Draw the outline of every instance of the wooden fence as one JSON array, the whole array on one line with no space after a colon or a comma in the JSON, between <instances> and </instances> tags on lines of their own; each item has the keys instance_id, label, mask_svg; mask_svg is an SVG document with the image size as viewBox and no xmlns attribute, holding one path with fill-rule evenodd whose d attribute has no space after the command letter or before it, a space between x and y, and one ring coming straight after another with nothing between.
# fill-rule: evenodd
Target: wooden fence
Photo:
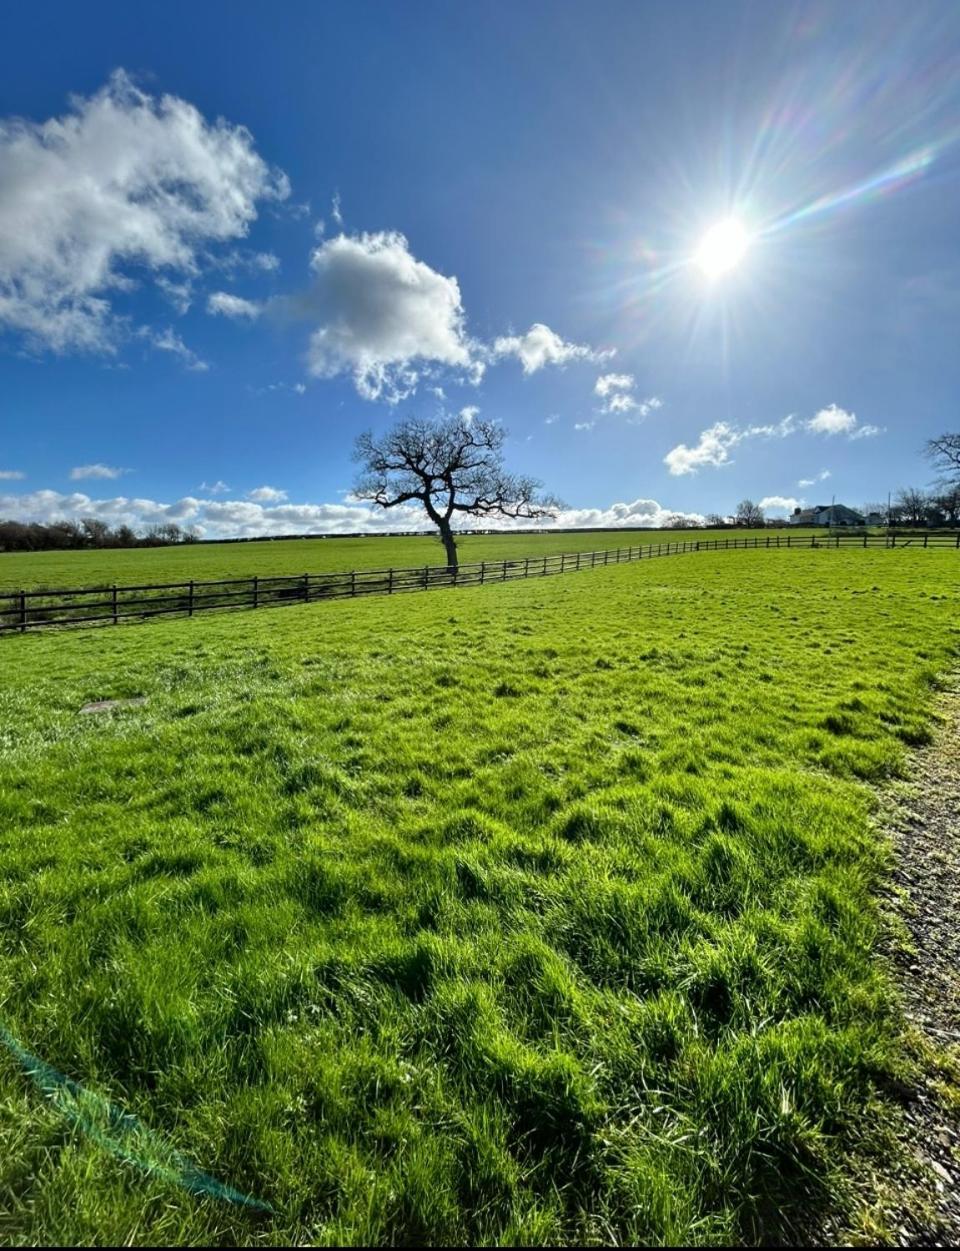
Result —
<instances>
[{"instance_id":1,"label":"wooden fence","mask_svg":"<svg viewBox=\"0 0 960 1251\"><path fill-rule=\"evenodd\" d=\"M739 537L676 540L602 550L461 564L457 569L441 566L263 577L146 585L0 591L0 633L19 633L41 628L118 624L174 614L185 616L212 609L258 608L364 596L474 585L572 572L664 556L704 551L758 549L950 547L960 550L960 534L927 534L911 536L858 534L797 536L781 533Z\"/></svg>"}]
</instances>

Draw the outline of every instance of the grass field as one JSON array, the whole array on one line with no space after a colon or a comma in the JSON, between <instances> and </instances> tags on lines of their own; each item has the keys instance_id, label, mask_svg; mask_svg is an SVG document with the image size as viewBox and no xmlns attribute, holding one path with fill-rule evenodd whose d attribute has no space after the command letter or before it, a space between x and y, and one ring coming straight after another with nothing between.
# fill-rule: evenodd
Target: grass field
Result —
<instances>
[{"instance_id":1,"label":"grass field","mask_svg":"<svg viewBox=\"0 0 960 1251\"><path fill-rule=\"evenodd\" d=\"M434 536L339 538L187 545L146 549L20 553L0 553L0 592L36 588L118 584L122 585L267 576L295 575L368 569L405 568L445 564L442 546ZM608 549L688 538L744 537L744 531L637 531L596 530L549 534L494 534L462 537L459 542L460 559L463 563ZM808 530L789 528L792 535L814 533Z\"/></svg>"},{"instance_id":2,"label":"grass field","mask_svg":"<svg viewBox=\"0 0 960 1251\"><path fill-rule=\"evenodd\" d=\"M903 771L906 748L929 738L933 687L960 652L960 561L955 551L715 552L533 582L158 623L138 629L14 637L0 646L0 1017L12 1041L79 1084L43 1098L54 1078L0 1047L0 1240L32 1243L706 1243L788 1239L832 1207L849 1205L849 1159L883 1129L903 1066L896 1001L874 951L887 849L870 824L876 787ZM205 1195L191 1164L271 1210ZM103 715L77 715L85 701L139 696L147 703ZM253 545L200 550L200 557L258 563ZM269 552L301 568L307 544L274 544ZM196 559L189 550L126 554L131 561Z\"/></svg>"}]
</instances>

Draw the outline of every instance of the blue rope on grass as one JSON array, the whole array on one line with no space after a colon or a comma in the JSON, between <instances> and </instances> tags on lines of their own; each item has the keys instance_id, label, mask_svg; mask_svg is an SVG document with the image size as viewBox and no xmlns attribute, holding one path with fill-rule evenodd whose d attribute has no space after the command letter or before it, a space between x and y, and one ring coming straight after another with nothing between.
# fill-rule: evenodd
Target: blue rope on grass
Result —
<instances>
[{"instance_id":1,"label":"blue rope on grass","mask_svg":"<svg viewBox=\"0 0 960 1251\"><path fill-rule=\"evenodd\" d=\"M26 1050L4 1026L0 1024L0 1040L44 1095L67 1119L95 1142L116 1157L139 1168L146 1173L198 1195L206 1196L266 1213L275 1212L270 1204L240 1192L203 1172L134 1116L119 1109L103 1096L89 1090Z\"/></svg>"}]
</instances>

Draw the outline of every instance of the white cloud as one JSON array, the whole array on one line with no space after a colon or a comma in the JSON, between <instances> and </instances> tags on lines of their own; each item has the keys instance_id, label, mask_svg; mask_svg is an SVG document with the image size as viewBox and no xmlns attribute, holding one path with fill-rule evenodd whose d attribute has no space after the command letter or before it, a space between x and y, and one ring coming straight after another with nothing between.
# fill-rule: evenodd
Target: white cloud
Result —
<instances>
[{"instance_id":1,"label":"white cloud","mask_svg":"<svg viewBox=\"0 0 960 1251\"><path fill-rule=\"evenodd\" d=\"M156 279L156 285L173 306L176 312L182 316L188 312L192 304L193 290L191 281L176 282L160 274Z\"/></svg>"},{"instance_id":2,"label":"white cloud","mask_svg":"<svg viewBox=\"0 0 960 1251\"><path fill-rule=\"evenodd\" d=\"M227 292L215 292L209 295L207 302L207 312L213 315L221 315L233 319L241 319L254 320L260 316L263 308L258 303Z\"/></svg>"},{"instance_id":3,"label":"white cloud","mask_svg":"<svg viewBox=\"0 0 960 1251\"><path fill-rule=\"evenodd\" d=\"M228 493L232 489L224 481L218 479L215 483L209 484L206 482L201 483L200 490L213 495Z\"/></svg>"},{"instance_id":4,"label":"white cloud","mask_svg":"<svg viewBox=\"0 0 960 1251\"><path fill-rule=\"evenodd\" d=\"M731 464L730 451L744 440L757 437L768 438L784 438L796 433L797 428L794 416L789 415L777 423L740 428L727 422L718 422L701 433L697 444L693 448L682 443L670 450L663 459L672 475L678 476L694 473L704 467L718 468Z\"/></svg>"},{"instance_id":5,"label":"white cloud","mask_svg":"<svg viewBox=\"0 0 960 1251\"><path fill-rule=\"evenodd\" d=\"M79 519L87 516L99 518L118 525L143 526L165 521L186 522L197 516L203 502L188 496L168 505L151 500L119 496L109 499L95 499L82 492L66 494L51 490L39 490L25 495L0 495L0 516L15 517L20 520L46 522L61 519Z\"/></svg>"},{"instance_id":6,"label":"white cloud","mask_svg":"<svg viewBox=\"0 0 960 1251\"><path fill-rule=\"evenodd\" d=\"M338 227L342 229L343 225L343 218L341 210L341 197L338 189L334 194L331 206L331 216Z\"/></svg>"},{"instance_id":7,"label":"white cloud","mask_svg":"<svg viewBox=\"0 0 960 1251\"><path fill-rule=\"evenodd\" d=\"M843 433L850 434L855 428L858 422L855 414L848 412L834 404L830 405L818 411L816 415L807 423L807 427L811 432L832 435Z\"/></svg>"},{"instance_id":8,"label":"white cloud","mask_svg":"<svg viewBox=\"0 0 960 1251\"><path fill-rule=\"evenodd\" d=\"M249 500L211 500L187 496L169 503L121 496L100 500L83 493L64 494L47 489L21 495L0 495L0 516L40 522L96 516L112 525L126 524L138 528L166 521L192 525L206 537L267 537L284 534L376 532L407 529L432 530L422 511L408 506L383 511L348 497L341 503L266 503ZM566 509L544 525L560 527L598 527L615 529L633 526L663 527L674 514L654 500L640 499L599 508ZM505 530L524 528L525 522L493 517L482 524ZM682 514L701 521L699 514ZM470 528L470 519L465 519L465 528Z\"/></svg>"},{"instance_id":9,"label":"white cloud","mask_svg":"<svg viewBox=\"0 0 960 1251\"><path fill-rule=\"evenodd\" d=\"M559 414L549 414L544 420L544 425L551 425L556 423L559 419Z\"/></svg>"},{"instance_id":10,"label":"white cloud","mask_svg":"<svg viewBox=\"0 0 960 1251\"><path fill-rule=\"evenodd\" d=\"M342 234L324 242L311 256L314 281L308 292L280 305L320 323L311 336L307 360L311 373L323 379L350 372L361 397L396 403L410 395L418 383L421 365L432 362L468 370L473 365L457 278L442 275L411 255L406 237L394 231L348 237Z\"/></svg>"},{"instance_id":11,"label":"white cloud","mask_svg":"<svg viewBox=\"0 0 960 1251\"><path fill-rule=\"evenodd\" d=\"M797 485L802 488L812 486L819 482L824 481L832 475L830 469L824 469L812 478L798 480Z\"/></svg>"},{"instance_id":12,"label":"white cloud","mask_svg":"<svg viewBox=\"0 0 960 1251\"><path fill-rule=\"evenodd\" d=\"M478 406L472 405L463 407L460 411L458 415L463 420L466 425L470 425L479 414L481 410Z\"/></svg>"},{"instance_id":13,"label":"white cloud","mask_svg":"<svg viewBox=\"0 0 960 1251\"><path fill-rule=\"evenodd\" d=\"M217 255L207 254L204 259L211 269L219 270L231 277L241 274L257 274L274 273L280 270L280 260L275 254L268 252L258 252L243 248L235 248Z\"/></svg>"},{"instance_id":14,"label":"white cloud","mask_svg":"<svg viewBox=\"0 0 960 1251\"><path fill-rule=\"evenodd\" d=\"M860 425L855 414L847 411L833 403L821 410L806 424L806 428L813 433L824 434L830 437L840 434L845 435L850 441L873 437L883 433L885 429L873 424Z\"/></svg>"},{"instance_id":15,"label":"white cloud","mask_svg":"<svg viewBox=\"0 0 960 1251\"><path fill-rule=\"evenodd\" d=\"M634 375L609 373L598 377L594 388L595 394L601 397L605 397L613 390L632 390L635 384Z\"/></svg>"},{"instance_id":16,"label":"white cloud","mask_svg":"<svg viewBox=\"0 0 960 1251\"><path fill-rule=\"evenodd\" d=\"M288 497L288 493L284 490L265 485L251 491L247 494L249 499L259 503L277 503L285 501Z\"/></svg>"},{"instance_id":17,"label":"white cloud","mask_svg":"<svg viewBox=\"0 0 960 1251\"><path fill-rule=\"evenodd\" d=\"M198 357L196 353L186 345L181 337L170 326L161 332L150 331L144 336L153 346L159 350L172 353L182 360L187 369L194 372L206 372L209 368L208 363Z\"/></svg>"},{"instance_id":18,"label":"white cloud","mask_svg":"<svg viewBox=\"0 0 960 1251\"><path fill-rule=\"evenodd\" d=\"M595 427L596 423L595 421L584 421L586 422L574 423L574 429L578 431L590 431Z\"/></svg>"},{"instance_id":19,"label":"white cloud","mask_svg":"<svg viewBox=\"0 0 960 1251\"><path fill-rule=\"evenodd\" d=\"M783 512L792 513L794 509L801 506L802 501L791 497L786 497L775 495L765 497L759 501L759 506L766 511Z\"/></svg>"},{"instance_id":20,"label":"white cloud","mask_svg":"<svg viewBox=\"0 0 960 1251\"><path fill-rule=\"evenodd\" d=\"M735 428L724 422L718 422L700 434L698 443L692 448L682 443L670 450L664 458L664 462L672 475L679 476L693 473L705 466L719 467L730 462L729 451L739 442L741 437Z\"/></svg>"},{"instance_id":21,"label":"white cloud","mask_svg":"<svg viewBox=\"0 0 960 1251\"><path fill-rule=\"evenodd\" d=\"M535 323L524 335L499 336L493 343L491 354L494 359L513 355L520 360L524 374L529 375L549 364L564 365L574 360L599 361L608 359L615 354L613 349L600 351L587 346L565 342L558 334L542 323Z\"/></svg>"},{"instance_id":22,"label":"white cloud","mask_svg":"<svg viewBox=\"0 0 960 1251\"><path fill-rule=\"evenodd\" d=\"M220 119L211 125L190 103L168 94L156 99L141 90L119 69L102 89L90 98L73 97L69 113L40 123L9 117L0 123L0 323L24 336L31 345L57 351L114 352L126 325L114 306L115 296L136 286L135 275L192 276L198 271L205 247L244 237L257 214L258 201L283 199L290 193L286 176L269 168L256 151L249 131Z\"/></svg>"},{"instance_id":23,"label":"white cloud","mask_svg":"<svg viewBox=\"0 0 960 1251\"><path fill-rule=\"evenodd\" d=\"M667 509L655 500L647 499L638 499L628 503L616 503L605 509L568 509L561 512L553 524L562 527L596 527L612 529L637 526L660 528L668 524L669 520L677 515L696 521L703 521L703 517L696 513L683 513Z\"/></svg>"},{"instance_id":24,"label":"white cloud","mask_svg":"<svg viewBox=\"0 0 960 1251\"><path fill-rule=\"evenodd\" d=\"M126 469L108 466L102 463L96 463L72 468L69 476L71 480L96 479L115 479L131 471Z\"/></svg>"},{"instance_id":25,"label":"white cloud","mask_svg":"<svg viewBox=\"0 0 960 1251\"><path fill-rule=\"evenodd\" d=\"M619 415L635 414L627 420L636 424L644 419L652 412L662 407L662 401L655 395L638 401L633 393L635 382L634 376L630 374L607 373L598 377L593 392L604 400L598 412L605 415Z\"/></svg>"},{"instance_id":26,"label":"white cloud","mask_svg":"<svg viewBox=\"0 0 960 1251\"><path fill-rule=\"evenodd\" d=\"M22 480L26 478L26 474L20 471L12 470L4 470L0 472L0 481Z\"/></svg>"}]
</instances>

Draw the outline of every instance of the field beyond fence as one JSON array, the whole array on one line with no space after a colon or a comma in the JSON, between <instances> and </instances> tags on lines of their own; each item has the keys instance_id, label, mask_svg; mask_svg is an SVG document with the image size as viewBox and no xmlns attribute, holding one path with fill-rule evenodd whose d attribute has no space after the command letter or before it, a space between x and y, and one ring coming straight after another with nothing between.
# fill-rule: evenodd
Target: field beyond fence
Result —
<instances>
[{"instance_id":1,"label":"field beyond fence","mask_svg":"<svg viewBox=\"0 0 960 1251\"><path fill-rule=\"evenodd\" d=\"M676 540L600 550L466 563L453 567L439 565L294 575L260 576L215 580L133 585L103 585L69 589L44 588L0 594L0 633L19 633L42 628L129 623L167 615L191 616L204 610L253 609L328 600L474 585L566 573L670 555L719 550L773 549L948 547L960 549L960 534L926 534L911 536L883 534L831 534L804 536L778 533L774 535Z\"/></svg>"}]
</instances>

